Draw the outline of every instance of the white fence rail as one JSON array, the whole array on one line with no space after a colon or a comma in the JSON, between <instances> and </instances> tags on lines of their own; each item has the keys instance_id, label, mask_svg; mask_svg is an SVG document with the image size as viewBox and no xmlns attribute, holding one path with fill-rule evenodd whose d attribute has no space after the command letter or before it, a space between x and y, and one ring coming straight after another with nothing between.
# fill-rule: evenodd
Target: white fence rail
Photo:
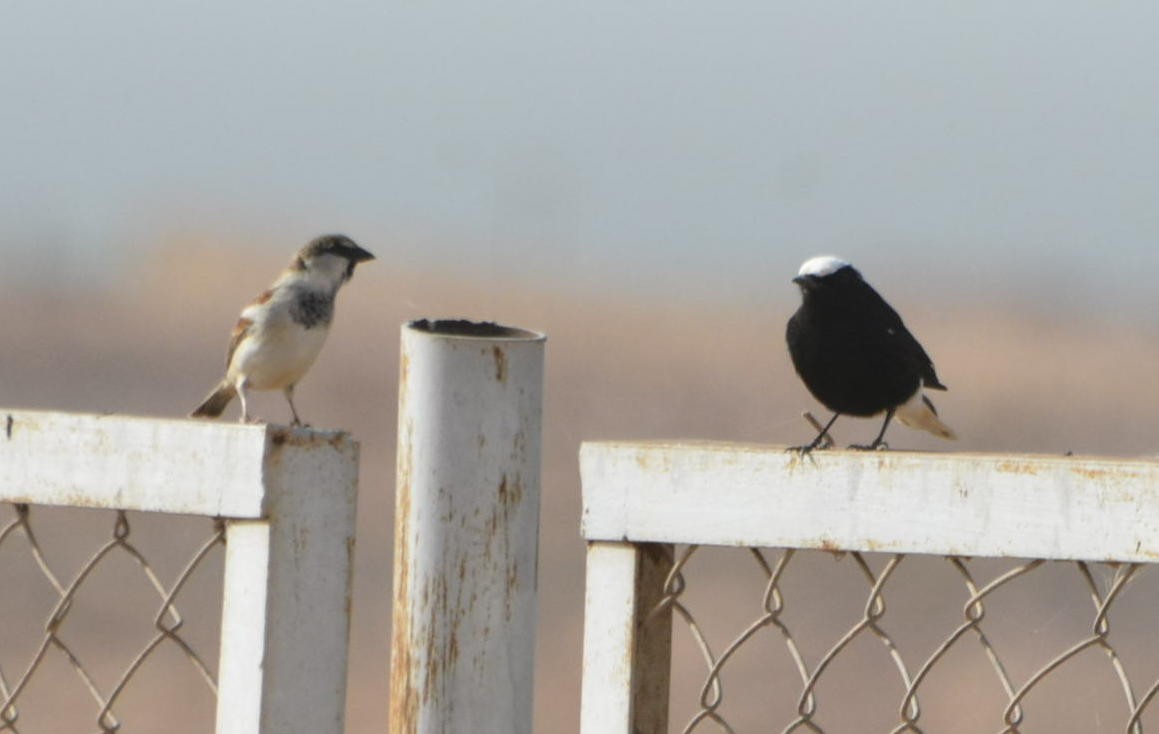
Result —
<instances>
[{"instance_id":1,"label":"white fence rail","mask_svg":"<svg viewBox=\"0 0 1159 734\"><path fill-rule=\"evenodd\" d=\"M1159 462L1067 457L824 451L802 458L781 448L722 444L588 443L582 447L583 534L589 542L581 730L586 734L668 732L670 712L680 711L673 731L741 731L745 715L727 691L757 689L759 731L808 732L1138 732L1159 713L1148 708L1159 687L1154 645L1159 636L1159 590L1144 571L1159 558ZM845 554L841 583L859 586L852 610L833 636L810 649L801 639L825 618L840 617L844 597L833 585L808 609L795 600L834 566L820 550ZM719 642L710 639L711 617L730 610L722 592L730 576L754 577L753 612ZM680 673L673 634L685 634L702 663L693 703L670 700L670 688ZM714 568L694 610L690 570L693 556L725 545L750 560ZM780 654L786 661L781 674L759 681L727 681L731 669L746 655L762 664ZM1019 584L1041 597L1065 581L1079 589L1063 603L1010 597ZM1108 680L1117 704L1085 718L1080 705ZM1061 683L1082 658L1100 667L1069 690ZM1079 617L1075 639L1061 643L1053 634L1067 615ZM887 673L842 663L874 651ZM998 633L999 610L1010 619L1032 623L1017 634ZM938 619L933 610L944 602L958 611L955 619ZM1052 713L1077 707L1080 713L1050 724ZM1112 634L1112 618L1135 631ZM850 715L856 701L877 713ZM883 644L857 651L863 638ZM773 711L778 696L789 702L785 710ZM964 708L941 715L938 709L957 704ZM794 572L811 576L794 587Z\"/></svg>"},{"instance_id":2,"label":"white fence rail","mask_svg":"<svg viewBox=\"0 0 1159 734\"><path fill-rule=\"evenodd\" d=\"M344 716L349 608L359 448L346 434L270 426L252 426L189 421L0 410L0 501L23 507L45 505L191 515L222 519L225 544L216 725L218 734L342 734ZM17 731L21 683L37 666L33 662L13 670L0 669L0 730ZM114 715L118 698L136 670L128 670L112 690L91 679L90 690L100 705L93 718L95 730L111 731L119 727ZM56 618L73 603L73 596L83 577L60 582ZM180 588L158 589L163 594L158 619L174 615L173 597ZM160 638L173 637L159 621ZM18 519L10 531L28 530ZM118 534L128 522L118 514Z\"/></svg>"}]
</instances>

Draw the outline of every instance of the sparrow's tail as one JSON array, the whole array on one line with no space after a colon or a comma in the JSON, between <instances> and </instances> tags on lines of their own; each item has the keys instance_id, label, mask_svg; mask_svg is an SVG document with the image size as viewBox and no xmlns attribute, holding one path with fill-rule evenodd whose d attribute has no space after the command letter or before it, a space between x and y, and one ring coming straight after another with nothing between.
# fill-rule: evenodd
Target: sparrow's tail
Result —
<instances>
[{"instance_id":1,"label":"sparrow's tail","mask_svg":"<svg viewBox=\"0 0 1159 734\"><path fill-rule=\"evenodd\" d=\"M190 413L190 417L201 417L212 418L220 416L236 394L236 389L231 383L222 382L211 392L201 404Z\"/></svg>"},{"instance_id":2,"label":"sparrow's tail","mask_svg":"<svg viewBox=\"0 0 1159 734\"><path fill-rule=\"evenodd\" d=\"M932 403L919 389L909 401L897 407L895 415L902 423L912 428L924 430L944 439L953 440L957 438L955 432L940 420Z\"/></svg>"}]
</instances>

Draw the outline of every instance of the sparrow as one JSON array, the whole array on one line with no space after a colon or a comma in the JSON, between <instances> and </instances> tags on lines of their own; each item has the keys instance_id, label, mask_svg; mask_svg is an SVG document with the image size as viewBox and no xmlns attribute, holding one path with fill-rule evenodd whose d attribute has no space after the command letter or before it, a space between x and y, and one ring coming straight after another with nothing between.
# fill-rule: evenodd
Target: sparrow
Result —
<instances>
[{"instance_id":1,"label":"sparrow","mask_svg":"<svg viewBox=\"0 0 1159 734\"><path fill-rule=\"evenodd\" d=\"M811 443L796 449L808 453L819 446L840 414L867 417L886 414L878 435L870 445L855 445L850 448L870 450L886 447L883 437L894 415L903 423L946 439L956 439L954 432L939 419L933 404L922 390L926 389L947 390L937 376L932 361L892 307L862 277L852 265L834 256L819 256L806 260L793 280L800 288L803 303L787 323L786 340L794 368L812 395L835 414Z\"/></svg>"},{"instance_id":2,"label":"sparrow","mask_svg":"<svg viewBox=\"0 0 1159 734\"><path fill-rule=\"evenodd\" d=\"M294 388L313 364L325 341L333 315L337 290L351 278L357 263L375 259L373 255L344 235L333 234L318 237L301 248L269 288L244 307L233 330L227 353L225 377L189 416L212 418L220 416L235 395L240 397L243 423L253 422L246 402L249 390L282 390L290 406L293 426L302 424L293 402Z\"/></svg>"}]
</instances>

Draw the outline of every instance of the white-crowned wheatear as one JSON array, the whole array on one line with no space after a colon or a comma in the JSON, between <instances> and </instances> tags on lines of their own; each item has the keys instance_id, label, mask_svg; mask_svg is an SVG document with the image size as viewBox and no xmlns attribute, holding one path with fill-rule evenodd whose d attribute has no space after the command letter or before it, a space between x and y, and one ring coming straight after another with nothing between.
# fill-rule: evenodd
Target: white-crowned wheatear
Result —
<instances>
[{"instance_id":1,"label":"white-crowned wheatear","mask_svg":"<svg viewBox=\"0 0 1159 734\"><path fill-rule=\"evenodd\" d=\"M236 394L240 396L243 422L252 422L247 403L247 391L282 389L290 406L294 425L302 424L292 399L295 386L313 364L325 341L333 315L337 290L351 278L357 263L374 259L373 255L344 235L324 235L313 240L299 251L270 287L244 308L233 331L227 354L225 377L190 415L211 418L219 416Z\"/></svg>"},{"instance_id":2,"label":"white-crowned wheatear","mask_svg":"<svg viewBox=\"0 0 1159 734\"><path fill-rule=\"evenodd\" d=\"M868 417L885 413L885 419L875 440L870 444L851 448L874 449L884 447L884 434L894 416L910 427L921 429L945 439L956 439L954 432L940 420L924 389L947 390L936 374L931 359L894 310L849 263L831 256L818 256L805 262L794 280L802 292L802 305L788 322L786 338L793 365L811 393L835 415L810 444L798 448L804 453L818 447L837 417L843 414Z\"/></svg>"}]
</instances>

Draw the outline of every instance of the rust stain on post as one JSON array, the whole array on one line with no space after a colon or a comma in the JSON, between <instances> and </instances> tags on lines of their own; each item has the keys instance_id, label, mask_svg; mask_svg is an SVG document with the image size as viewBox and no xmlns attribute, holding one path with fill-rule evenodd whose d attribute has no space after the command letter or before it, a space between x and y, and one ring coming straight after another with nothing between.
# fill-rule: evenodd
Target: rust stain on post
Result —
<instances>
[{"instance_id":1,"label":"rust stain on post","mask_svg":"<svg viewBox=\"0 0 1159 734\"><path fill-rule=\"evenodd\" d=\"M667 473L671 470L671 456L667 453L661 453L649 451L636 452L635 460L640 469L652 472Z\"/></svg>"},{"instance_id":2,"label":"rust stain on post","mask_svg":"<svg viewBox=\"0 0 1159 734\"><path fill-rule=\"evenodd\" d=\"M1026 461L1008 460L997 464L996 468L999 472L1030 475L1033 476L1039 474L1039 467Z\"/></svg>"},{"instance_id":3,"label":"rust stain on post","mask_svg":"<svg viewBox=\"0 0 1159 734\"><path fill-rule=\"evenodd\" d=\"M820 538L817 547L818 549L832 553L840 553L842 550L831 538Z\"/></svg>"},{"instance_id":4,"label":"rust stain on post","mask_svg":"<svg viewBox=\"0 0 1159 734\"><path fill-rule=\"evenodd\" d=\"M403 732L416 732L419 703L418 692L413 680L415 658L412 651L411 614L408 604L411 597L409 571L411 565L408 540L411 505L411 461L409 455L400 452L397 467L396 514L394 545L394 596L393 603L392 660L390 675L390 694L389 713L392 732L396 734Z\"/></svg>"},{"instance_id":5,"label":"rust stain on post","mask_svg":"<svg viewBox=\"0 0 1159 734\"><path fill-rule=\"evenodd\" d=\"M507 376L507 357L504 351L498 346L492 346L492 353L496 367L496 380L501 383L505 383Z\"/></svg>"},{"instance_id":6,"label":"rust stain on post","mask_svg":"<svg viewBox=\"0 0 1159 734\"><path fill-rule=\"evenodd\" d=\"M356 545L356 538L352 536L346 540L347 552L347 557L348 579L346 596L345 601L345 614L348 624L352 617L353 591L353 578L354 560Z\"/></svg>"},{"instance_id":7,"label":"rust stain on post","mask_svg":"<svg viewBox=\"0 0 1159 734\"><path fill-rule=\"evenodd\" d=\"M501 478L498 488L498 499L499 505L503 507L506 513L519 505L523 497L523 486L521 478L517 475L509 480L508 476L505 473Z\"/></svg>"},{"instance_id":8,"label":"rust stain on post","mask_svg":"<svg viewBox=\"0 0 1159 734\"><path fill-rule=\"evenodd\" d=\"M1117 474L1107 469L1092 468L1077 466L1070 469L1073 473L1090 480L1103 481L1113 477Z\"/></svg>"}]
</instances>

